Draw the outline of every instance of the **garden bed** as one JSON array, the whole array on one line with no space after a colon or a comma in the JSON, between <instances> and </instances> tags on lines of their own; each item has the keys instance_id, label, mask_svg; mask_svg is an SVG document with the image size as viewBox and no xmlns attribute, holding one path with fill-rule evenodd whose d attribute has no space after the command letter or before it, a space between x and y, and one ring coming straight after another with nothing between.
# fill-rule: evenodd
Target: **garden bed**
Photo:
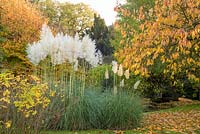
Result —
<instances>
[{"instance_id":1,"label":"garden bed","mask_svg":"<svg viewBox=\"0 0 200 134\"><path fill-rule=\"evenodd\" d=\"M50 131L42 132L42 134L134 134L184 134L189 134L187 133L195 134L199 134L200 132L200 105L198 104L190 104L192 105L178 106L177 106L173 108L163 110L154 112L149 112L144 114L144 116L142 126L137 128L133 130L126 130L122 131L118 130L119 131L107 130L97 130L77 131ZM194 102L197 103L197 102L198 101Z\"/></svg>"}]
</instances>

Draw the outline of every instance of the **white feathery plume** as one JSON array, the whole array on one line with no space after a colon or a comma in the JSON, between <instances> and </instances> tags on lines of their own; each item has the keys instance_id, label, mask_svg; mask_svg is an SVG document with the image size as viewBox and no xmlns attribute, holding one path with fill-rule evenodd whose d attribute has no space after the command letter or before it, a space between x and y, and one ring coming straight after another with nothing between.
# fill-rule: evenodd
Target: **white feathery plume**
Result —
<instances>
[{"instance_id":1,"label":"white feathery plume","mask_svg":"<svg viewBox=\"0 0 200 134\"><path fill-rule=\"evenodd\" d=\"M118 65L116 61L112 61L112 71L116 74L118 70Z\"/></svg>"},{"instance_id":2,"label":"white feathery plume","mask_svg":"<svg viewBox=\"0 0 200 134\"><path fill-rule=\"evenodd\" d=\"M42 27L40 38L40 41L38 43L41 45L42 49L43 52L46 53L50 54L50 52L52 49L51 48L53 44L54 40L54 37L52 32L50 28L49 28L45 23Z\"/></svg>"},{"instance_id":3,"label":"white feathery plume","mask_svg":"<svg viewBox=\"0 0 200 134\"><path fill-rule=\"evenodd\" d=\"M124 78L120 83L120 87L124 87Z\"/></svg>"},{"instance_id":4,"label":"white feathery plume","mask_svg":"<svg viewBox=\"0 0 200 134\"><path fill-rule=\"evenodd\" d=\"M64 52L64 46L63 42L64 38L62 37L64 37L62 33L58 33L55 37L54 40L53 45L54 43L53 47L50 47L54 50L51 50L50 57L51 55L52 63L55 65L61 64L65 62L64 54L63 50Z\"/></svg>"},{"instance_id":5,"label":"white feathery plume","mask_svg":"<svg viewBox=\"0 0 200 134\"><path fill-rule=\"evenodd\" d=\"M119 66L118 72L117 70L118 76L121 76L119 77L123 76L123 68L121 64Z\"/></svg>"},{"instance_id":6,"label":"white feathery plume","mask_svg":"<svg viewBox=\"0 0 200 134\"><path fill-rule=\"evenodd\" d=\"M140 80L138 80L134 85L134 89L137 89L140 83Z\"/></svg>"},{"instance_id":7,"label":"white feathery plume","mask_svg":"<svg viewBox=\"0 0 200 134\"><path fill-rule=\"evenodd\" d=\"M72 46L71 46L73 43L73 38L67 35L66 34L63 38L62 42L63 46L62 44L63 48L63 51L62 49L63 53L63 56L65 61L69 61L71 64L73 61L73 59L71 55L72 55L71 48L72 50Z\"/></svg>"},{"instance_id":8,"label":"white feathery plume","mask_svg":"<svg viewBox=\"0 0 200 134\"><path fill-rule=\"evenodd\" d=\"M91 53L91 51L92 53L94 49L95 51L95 45L93 41L89 38L89 35L87 35L83 37L82 42L81 51L82 55L79 57L82 58L88 59L90 57Z\"/></svg>"},{"instance_id":9,"label":"white feathery plume","mask_svg":"<svg viewBox=\"0 0 200 134\"><path fill-rule=\"evenodd\" d=\"M43 24L42 29L40 33L40 40L50 41L51 41L51 39L55 38L54 37L52 32L50 28L45 24ZM49 39L49 40L48 40L48 39Z\"/></svg>"},{"instance_id":10,"label":"white feathery plume","mask_svg":"<svg viewBox=\"0 0 200 134\"><path fill-rule=\"evenodd\" d=\"M94 67L95 67L99 64L102 64L102 53L98 50L99 51L95 52L94 53L91 57L89 63Z\"/></svg>"},{"instance_id":11,"label":"white feathery plume","mask_svg":"<svg viewBox=\"0 0 200 134\"><path fill-rule=\"evenodd\" d=\"M66 44L67 46L66 45L67 49L66 47L67 51L66 49L67 53L68 53L66 58L68 59L70 63L74 63L79 56L80 56L81 48L81 42L78 37L78 35L76 35L75 38L69 37L68 40L68 44Z\"/></svg>"},{"instance_id":12,"label":"white feathery plume","mask_svg":"<svg viewBox=\"0 0 200 134\"><path fill-rule=\"evenodd\" d=\"M41 37L40 35L41 40L39 42L31 44L28 44L27 50L26 51L28 55L29 56L27 56L30 61L35 65L38 65L40 61L45 59L48 56L49 52L50 45L52 45L52 41L54 40L54 37L49 27L45 24L42 26Z\"/></svg>"},{"instance_id":13,"label":"white feathery plume","mask_svg":"<svg viewBox=\"0 0 200 134\"><path fill-rule=\"evenodd\" d=\"M105 74L105 79L109 79L109 73L107 68Z\"/></svg>"},{"instance_id":14,"label":"white feathery plume","mask_svg":"<svg viewBox=\"0 0 200 134\"><path fill-rule=\"evenodd\" d=\"M98 58L98 64L102 64L103 62L103 57L102 53L98 50L97 52Z\"/></svg>"},{"instance_id":15,"label":"white feathery plume","mask_svg":"<svg viewBox=\"0 0 200 134\"><path fill-rule=\"evenodd\" d=\"M78 33L77 32L74 38L74 46L75 58L78 59L76 58L80 57L81 53L81 49L82 43L79 37Z\"/></svg>"},{"instance_id":16,"label":"white feathery plume","mask_svg":"<svg viewBox=\"0 0 200 134\"><path fill-rule=\"evenodd\" d=\"M76 60L74 64L74 70L77 71L78 69L78 60Z\"/></svg>"},{"instance_id":17,"label":"white feathery plume","mask_svg":"<svg viewBox=\"0 0 200 134\"><path fill-rule=\"evenodd\" d=\"M101 52L96 50L95 42L90 39L89 35L87 35L83 37L82 42L81 50L81 54L80 58L84 58L85 60L93 66L97 66L97 65L102 63L102 54Z\"/></svg>"},{"instance_id":18,"label":"white feathery plume","mask_svg":"<svg viewBox=\"0 0 200 134\"><path fill-rule=\"evenodd\" d=\"M37 65L40 61L40 59L38 57L37 45L35 42L32 44L28 44L28 46L26 50L26 51L28 55L29 56L27 56L31 63L34 63L32 64Z\"/></svg>"},{"instance_id":19,"label":"white feathery plume","mask_svg":"<svg viewBox=\"0 0 200 134\"><path fill-rule=\"evenodd\" d=\"M97 66L98 64L102 62L102 56L101 52L96 50L95 43L95 42L90 39L88 34L81 41L77 33L74 38L67 35L62 34L64 33L59 33L54 37L50 29L45 23L42 27L40 39L37 43L29 44L27 48L27 56L30 61L35 65L38 65L41 60L44 60L48 55L51 59L51 62L55 65L64 63L64 62L68 61L72 64L76 64L78 58L84 58L87 62L93 66Z\"/></svg>"},{"instance_id":20,"label":"white feathery plume","mask_svg":"<svg viewBox=\"0 0 200 134\"><path fill-rule=\"evenodd\" d=\"M129 79L130 76L129 69L127 69L124 74L126 79Z\"/></svg>"},{"instance_id":21,"label":"white feathery plume","mask_svg":"<svg viewBox=\"0 0 200 134\"><path fill-rule=\"evenodd\" d=\"M27 56L30 61L35 65L38 65L40 61L45 59L47 55L48 54L42 51L40 51L42 48L40 44L38 43L33 42L35 43L31 44L33 45L29 44L27 50L26 51L28 55L29 56Z\"/></svg>"}]
</instances>

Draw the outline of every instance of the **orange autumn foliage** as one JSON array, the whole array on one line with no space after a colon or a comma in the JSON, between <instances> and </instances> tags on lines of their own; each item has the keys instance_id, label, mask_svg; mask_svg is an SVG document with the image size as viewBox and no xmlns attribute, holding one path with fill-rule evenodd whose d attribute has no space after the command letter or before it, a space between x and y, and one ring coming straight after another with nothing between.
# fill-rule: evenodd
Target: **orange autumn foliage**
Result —
<instances>
[{"instance_id":1,"label":"orange autumn foliage","mask_svg":"<svg viewBox=\"0 0 200 134\"><path fill-rule=\"evenodd\" d=\"M199 85L200 81L200 7L200 0L155 0L155 6L153 9L152 19L148 20L145 16L143 16L137 19L144 19L140 27L140 32L134 34L132 41L132 46L128 45L122 49L118 51L115 55L123 64L126 67L133 71L137 75L139 74L143 76L148 77L150 73L157 68L161 69L161 73L166 75L173 80L175 85L176 83L175 76L181 74L185 75L190 80L198 85ZM131 30L134 31L134 29Z\"/></svg>"},{"instance_id":2,"label":"orange autumn foliage","mask_svg":"<svg viewBox=\"0 0 200 134\"><path fill-rule=\"evenodd\" d=\"M28 65L29 63L26 57L25 51L26 47L29 42L33 42L38 40L40 36L40 30L45 20L41 15L41 13L30 3L24 0L0 0L0 24L7 29L5 33L3 33L3 38L4 36L7 40L3 43L1 47L2 47L7 57L17 58L22 64Z\"/></svg>"}]
</instances>

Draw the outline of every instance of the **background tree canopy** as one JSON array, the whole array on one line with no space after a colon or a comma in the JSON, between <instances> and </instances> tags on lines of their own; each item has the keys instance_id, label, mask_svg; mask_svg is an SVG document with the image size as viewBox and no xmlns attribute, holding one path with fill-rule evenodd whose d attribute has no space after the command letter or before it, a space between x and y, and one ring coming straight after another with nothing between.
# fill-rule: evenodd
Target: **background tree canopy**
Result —
<instances>
[{"instance_id":1,"label":"background tree canopy","mask_svg":"<svg viewBox=\"0 0 200 134\"><path fill-rule=\"evenodd\" d=\"M108 28L105 23L104 19L102 19L99 15L95 14L94 15L94 24L91 28L91 29L87 31L92 39L93 41L94 39L97 49L101 51L104 56L111 55L112 55L113 51L113 49L110 42L111 35L110 30L112 30Z\"/></svg>"},{"instance_id":2,"label":"background tree canopy","mask_svg":"<svg viewBox=\"0 0 200 134\"><path fill-rule=\"evenodd\" d=\"M74 36L77 32L81 37L85 32L86 30L90 29L93 24L93 18L94 20L93 14L96 12L88 6L83 3L74 4L66 2L64 3L53 2L52 0L47 0L43 2L39 2L39 5L40 9L47 18L49 18L49 25L54 28L55 31L58 32L62 32L69 35Z\"/></svg>"}]
</instances>

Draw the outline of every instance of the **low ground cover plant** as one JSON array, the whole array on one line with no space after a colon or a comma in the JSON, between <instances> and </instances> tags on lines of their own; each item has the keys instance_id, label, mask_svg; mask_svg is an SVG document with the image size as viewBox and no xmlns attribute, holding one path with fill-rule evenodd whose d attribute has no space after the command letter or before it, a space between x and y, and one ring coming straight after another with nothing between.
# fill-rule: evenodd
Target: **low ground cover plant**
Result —
<instances>
[{"instance_id":1,"label":"low ground cover plant","mask_svg":"<svg viewBox=\"0 0 200 134\"><path fill-rule=\"evenodd\" d=\"M38 77L31 75L27 75L23 74L19 75L16 75L11 72L4 72L0 74L0 133L18 133L24 131L22 132L31 133L37 133L41 126L42 121L44 116L43 115L45 109L48 105L50 103L50 99L48 97L47 92L47 88L48 90L47 84L41 83L40 79Z\"/></svg>"}]
</instances>

